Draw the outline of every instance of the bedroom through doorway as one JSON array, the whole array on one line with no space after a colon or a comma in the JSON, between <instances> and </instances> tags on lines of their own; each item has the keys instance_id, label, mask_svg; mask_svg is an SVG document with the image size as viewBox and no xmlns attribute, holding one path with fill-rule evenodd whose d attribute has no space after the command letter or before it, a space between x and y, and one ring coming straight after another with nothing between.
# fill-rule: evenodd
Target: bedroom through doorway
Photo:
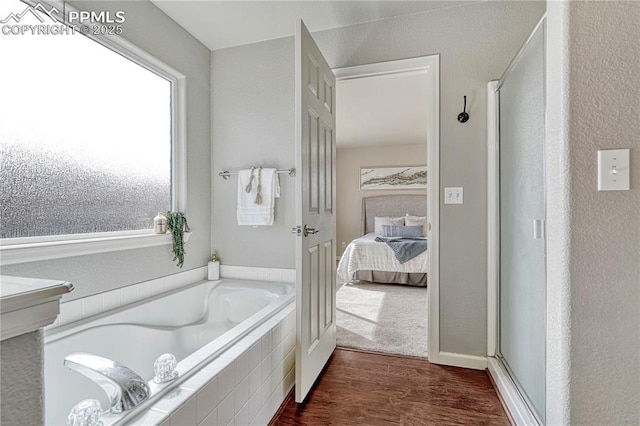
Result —
<instances>
[{"instance_id":1,"label":"bedroom through doorway","mask_svg":"<svg viewBox=\"0 0 640 426\"><path fill-rule=\"evenodd\" d=\"M437 87L437 56L426 57L372 64L333 70L336 75L337 216L338 268L336 304L337 310L337 346L366 351L429 358L430 326L437 331L437 323L429 324L429 317L438 311L430 312L430 297L437 296L437 269L432 271L433 255L437 263L437 235L433 212L438 204L437 161L428 161L432 154L437 159L438 132L437 107L439 103ZM432 201L430 188L436 186L436 198Z\"/></svg>"}]
</instances>

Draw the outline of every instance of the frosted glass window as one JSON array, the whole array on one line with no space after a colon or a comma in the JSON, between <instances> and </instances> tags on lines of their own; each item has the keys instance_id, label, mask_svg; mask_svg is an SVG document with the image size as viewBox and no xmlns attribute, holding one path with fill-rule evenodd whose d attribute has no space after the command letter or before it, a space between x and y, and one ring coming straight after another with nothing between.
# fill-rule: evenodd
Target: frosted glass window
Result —
<instances>
[{"instance_id":1,"label":"frosted glass window","mask_svg":"<svg viewBox=\"0 0 640 426\"><path fill-rule=\"evenodd\" d=\"M7 63L0 67L2 98L0 105L0 238L10 238L147 229L152 227L152 218L159 212L170 210L172 197L171 178L171 82L92 40L77 34L47 36L37 35L1 36L0 53ZM24 8L24 4L17 2L17 10Z\"/></svg>"}]
</instances>

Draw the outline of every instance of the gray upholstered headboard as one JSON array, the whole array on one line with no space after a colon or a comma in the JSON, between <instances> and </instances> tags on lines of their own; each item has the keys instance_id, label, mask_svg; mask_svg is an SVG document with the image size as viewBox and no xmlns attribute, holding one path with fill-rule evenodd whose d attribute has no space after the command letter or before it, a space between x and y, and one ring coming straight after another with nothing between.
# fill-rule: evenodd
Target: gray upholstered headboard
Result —
<instances>
[{"instance_id":1,"label":"gray upholstered headboard","mask_svg":"<svg viewBox=\"0 0 640 426\"><path fill-rule=\"evenodd\" d=\"M388 216L391 217L404 216L408 214L414 216L427 216L427 195L390 195L388 196L378 196L363 198L362 203L362 234L374 232L374 217Z\"/></svg>"}]
</instances>

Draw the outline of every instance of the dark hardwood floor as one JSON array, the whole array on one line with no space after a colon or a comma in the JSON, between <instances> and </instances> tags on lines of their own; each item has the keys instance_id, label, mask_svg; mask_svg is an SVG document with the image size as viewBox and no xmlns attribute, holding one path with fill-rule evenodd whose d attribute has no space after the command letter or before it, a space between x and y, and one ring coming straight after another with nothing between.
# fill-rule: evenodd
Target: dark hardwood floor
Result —
<instances>
[{"instance_id":1,"label":"dark hardwood floor","mask_svg":"<svg viewBox=\"0 0 640 426\"><path fill-rule=\"evenodd\" d=\"M509 421L486 372L434 365L424 360L366 353L342 349L337 349L329 361L324 373L319 379L304 405L298 405L291 398L277 417L272 420L271 425L510 425Z\"/></svg>"}]
</instances>

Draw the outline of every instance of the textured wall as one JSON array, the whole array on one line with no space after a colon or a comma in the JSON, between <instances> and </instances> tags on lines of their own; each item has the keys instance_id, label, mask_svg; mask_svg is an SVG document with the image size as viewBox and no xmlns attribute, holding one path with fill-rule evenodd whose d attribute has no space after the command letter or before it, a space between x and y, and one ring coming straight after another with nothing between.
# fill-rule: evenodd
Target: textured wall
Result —
<instances>
[{"instance_id":1,"label":"textured wall","mask_svg":"<svg viewBox=\"0 0 640 426\"><path fill-rule=\"evenodd\" d=\"M187 79L187 205L186 213L193 233L186 247L184 271L205 265L210 253L210 174L210 115L209 111L210 51L149 2L71 2L81 10L125 10L124 38L186 75ZM172 274L180 271L172 261L171 246L156 247L38 262L33 262L3 267L3 274L40 278L58 279L73 282L75 290L64 299L69 300Z\"/></svg>"},{"instance_id":2,"label":"textured wall","mask_svg":"<svg viewBox=\"0 0 640 426\"><path fill-rule=\"evenodd\" d=\"M1 401L0 408L0 424L7 426L40 425L44 423L44 405L42 389L43 383L43 344L42 331L39 330L2 341L0 345L0 373L1 377L0 386Z\"/></svg>"},{"instance_id":3,"label":"textured wall","mask_svg":"<svg viewBox=\"0 0 640 426\"><path fill-rule=\"evenodd\" d=\"M441 350L472 355L486 355L486 83L500 76L545 10L545 2L480 2L468 5L319 32L313 35L331 67L343 67L440 53L441 81L441 185L465 187L465 204L461 206L441 205L441 263L440 268ZM287 168L294 160L294 76L293 37L215 51L212 56L213 171L244 166L264 158L264 162ZM294 224L293 187L284 187L281 211L289 220L279 222L270 229L238 230L232 210L235 204L234 181L223 182L216 178L213 184L213 247L219 250L224 264L291 268L294 264L294 239L289 231ZM462 109L463 95L468 95L468 108L471 118L466 124L459 124L455 118Z\"/></svg>"},{"instance_id":4,"label":"textured wall","mask_svg":"<svg viewBox=\"0 0 640 426\"><path fill-rule=\"evenodd\" d=\"M338 245L337 252L340 256L344 250L341 246L342 241L349 245L351 240L361 235L362 198L381 195L416 194L424 194L426 191L412 190L373 190L361 191L359 186L360 180L360 167L379 166L425 165L427 160L427 153L426 144L420 145L387 146L358 148L338 148L337 153L337 236Z\"/></svg>"},{"instance_id":5,"label":"textured wall","mask_svg":"<svg viewBox=\"0 0 640 426\"><path fill-rule=\"evenodd\" d=\"M563 2L549 2L547 12L546 63L546 105L545 168L547 217L546 236L547 255L546 260L547 267L546 358L546 419L549 425L569 425L570 355L570 316L569 308L571 299L569 284L570 277L567 266L570 261L570 252L568 246L570 239L570 223L568 191L570 179L568 167L568 144L566 138L566 118L569 98L567 81L568 57L566 14L567 4Z\"/></svg>"},{"instance_id":6,"label":"textured wall","mask_svg":"<svg viewBox=\"0 0 640 426\"><path fill-rule=\"evenodd\" d=\"M602 425L607 424L637 424L640 414L640 242L639 214L640 210L640 103L640 76L637 71L640 66L640 4L633 2L570 2L566 4L549 4L548 68L549 82L548 90L547 168L549 225L548 242L548 386L548 424ZM631 148L631 191L597 192L597 149Z\"/></svg>"}]
</instances>

